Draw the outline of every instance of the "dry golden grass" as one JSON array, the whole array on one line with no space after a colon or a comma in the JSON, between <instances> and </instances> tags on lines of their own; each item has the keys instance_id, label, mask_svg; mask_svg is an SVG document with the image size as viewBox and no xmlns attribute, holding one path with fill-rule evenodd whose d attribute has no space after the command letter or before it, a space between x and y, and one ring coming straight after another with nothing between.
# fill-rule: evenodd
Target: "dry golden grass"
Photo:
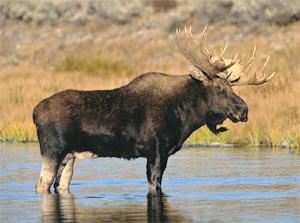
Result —
<instances>
[{"instance_id":1,"label":"dry golden grass","mask_svg":"<svg viewBox=\"0 0 300 223\"><path fill-rule=\"evenodd\" d=\"M174 74L183 74L187 72L185 59L177 52L174 40L159 33L152 33L154 37L145 43L135 36L130 34L117 37L98 46L85 44L79 44L60 54L49 62L54 65L54 71L46 67L42 62L38 65L22 65L0 68L0 87L1 91L0 98L0 137L1 141L10 140L27 141L36 140L35 130L31 117L33 107L42 99L58 91L69 88L78 89L110 89L127 83L135 76L146 71L157 71ZM299 112L300 104L300 63L299 59L300 47L298 30L300 25L296 23L287 27L276 28L271 34L259 30L253 30L250 35L242 38L235 38L240 31L235 27L211 27L207 44L211 47L221 46L225 39L233 39L231 47L235 48L249 56L253 45L257 45L258 51L257 66L261 65L267 53L271 56L269 71L274 71L278 73L272 81L262 86L244 87L236 87L236 91L243 97L249 106L249 119L248 123L233 124L226 120L225 124L231 130L218 136L213 135L204 127L193 134L189 139L189 143L206 143L217 142L250 145L285 146L300 147L300 116ZM28 52L37 53L43 62L42 48L39 44L37 49L28 49ZM112 28L112 36L117 30ZM24 58L33 56L28 53ZM44 55L49 59L51 55Z\"/></svg>"},{"instance_id":2,"label":"dry golden grass","mask_svg":"<svg viewBox=\"0 0 300 223\"><path fill-rule=\"evenodd\" d=\"M1 120L0 125L0 136L2 141L6 140L29 141L36 140L35 128L32 122L32 111L34 106L42 99L58 91L69 88L76 89L94 89L103 88L107 89L119 86L129 82L129 78L112 78L104 80L95 76L87 75L83 75L77 72L57 74L48 71L40 67L28 66L22 66L12 67L1 69L0 83L1 93L0 116Z\"/></svg>"}]
</instances>

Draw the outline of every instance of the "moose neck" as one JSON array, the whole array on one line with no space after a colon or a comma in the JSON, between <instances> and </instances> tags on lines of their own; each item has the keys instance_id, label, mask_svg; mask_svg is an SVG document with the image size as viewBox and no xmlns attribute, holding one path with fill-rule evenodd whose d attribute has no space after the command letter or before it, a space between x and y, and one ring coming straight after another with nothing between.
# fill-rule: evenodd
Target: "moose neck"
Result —
<instances>
[{"instance_id":1,"label":"moose neck","mask_svg":"<svg viewBox=\"0 0 300 223\"><path fill-rule=\"evenodd\" d=\"M180 94L180 102L176 108L177 115L178 113L183 127L182 138L182 142L186 140L193 132L202 126L206 124L206 118L208 111L208 93L205 87L201 83L196 80L193 80L188 74L188 79L185 85Z\"/></svg>"}]
</instances>

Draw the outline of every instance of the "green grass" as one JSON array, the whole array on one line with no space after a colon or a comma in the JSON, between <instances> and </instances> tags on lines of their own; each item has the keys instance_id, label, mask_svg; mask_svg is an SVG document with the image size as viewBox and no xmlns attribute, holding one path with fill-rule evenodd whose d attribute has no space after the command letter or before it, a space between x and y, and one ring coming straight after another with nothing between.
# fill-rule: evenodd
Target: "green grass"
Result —
<instances>
[{"instance_id":1,"label":"green grass","mask_svg":"<svg viewBox=\"0 0 300 223\"><path fill-rule=\"evenodd\" d=\"M35 126L32 121L32 109L42 99L48 97L54 93L66 89L82 89L86 90L99 89L112 89L126 84L139 74L150 71L158 71L173 74L185 74L187 70L186 61L176 50L175 41L155 32L156 37L142 44L129 34L100 45L79 45L58 54L62 56L38 54L43 61L35 61L38 66L34 64L0 67L0 141L19 141L23 142L36 140ZM300 67L299 59L300 45L298 39L300 23L291 26L276 28L271 35L262 34L257 35L254 33L234 42L232 48L239 49L240 53L246 53L246 58L250 56L254 44L258 47L257 68L263 63L263 59L267 55L271 56L270 62L267 69L268 74L274 71L278 74L267 84L260 86L234 88L235 92L243 98L249 107L249 119L247 123L232 123L228 120L223 124L231 130L216 136L204 126L191 135L186 143L201 144L210 144L215 142L239 145L280 147L300 147L300 91ZM221 37L222 41L227 34L233 38L238 27L231 30L224 27L218 28L209 33L213 40ZM48 69L49 63L54 65L54 71ZM113 31L119 34L119 30ZM45 65L44 61L48 61Z\"/></svg>"},{"instance_id":2,"label":"green grass","mask_svg":"<svg viewBox=\"0 0 300 223\"><path fill-rule=\"evenodd\" d=\"M119 59L118 60L110 59L100 56L87 55L81 54L73 55L64 57L55 64L54 69L57 72L81 72L92 75L98 75L102 77L109 77L116 74L121 75L129 75L133 72L131 67L123 60Z\"/></svg>"},{"instance_id":3,"label":"green grass","mask_svg":"<svg viewBox=\"0 0 300 223\"><path fill-rule=\"evenodd\" d=\"M12 123L4 129L0 129L0 141L5 142L30 142L37 141L37 137L34 130L32 129L24 129L24 125L21 125L16 123Z\"/></svg>"}]
</instances>

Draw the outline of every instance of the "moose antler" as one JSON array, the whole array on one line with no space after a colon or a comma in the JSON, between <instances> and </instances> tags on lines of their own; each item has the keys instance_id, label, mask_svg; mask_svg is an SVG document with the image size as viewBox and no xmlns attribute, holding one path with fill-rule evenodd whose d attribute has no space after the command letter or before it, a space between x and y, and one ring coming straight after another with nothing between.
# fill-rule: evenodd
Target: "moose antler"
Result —
<instances>
[{"instance_id":1,"label":"moose antler","mask_svg":"<svg viewBox=\"0 0 300 223\"><path fill-rule=\"evenodd\" d=\"M217 74L226 70L238 62L237 57L238 59L238 54L236 54L229 64L226 65L223 56L226 50L228 43L226 43L225 47L221 51L220 56L216 56L214 51L209 52L208 50L203 47L204 37L207 29L207 25L203 31L201 35L200 42L199 42L194 38L190 27L189 31L185 26L184 31L176 30L176 41L179 49L183 56L193 64L197 68L207 75L211 79L219 77Z\"/></svg>"},{"instance_id":2,"label":"moose antler","mask_svg":"<svg viewBox=\"0 0 300 223\"><path fill-rule=\"evenodd\" d=\"M228 41L222 50L220 50L220 55L215 55L214 51L209 52L208 50L204 48L204 38L207 27L206 25L200 37L200 41L197 41L193 36L191 27L189 30L185 27L184 31L177 29L176 32L176 41L179 49L182 55L193 64L193 66L202 71L205 75L211 79L218 78L224 79L229 81L232 86L251 85L257 85L262 84L270 80L274 76L274 72L268 77L264 74L269 58L269 56L265 63L258 73L255 70L253 77L245 81L240 81L241 75L248 74L252 67L253 66L256 52L256 46L254 49L252 56L243 68L239 63L245 58L238 59L238 52L234 57L230 59L226 59L223 57L228 45ZM242 69L237 72L233 71L235 67L237 68L242 67ZM261 78L257 79L257 74L260 74ZM234 75L231 74L234 72Z\"/></svg>"},{"instance_id":3,"label":"moose antler","mask_svg":"<svg viewBox=\"0 0 300 223\"><path fill-rule=\"evenodd\" d=\"M255 46L253 51L252 56L247 63L242 69L242 71L235 80L231 80L231 85L234 86L256 85L259 85L264 83L272 79L275 74L275 72L274 72L270 75L267 77L265 73L264 74L267 65L270 58L270 56L268 56L264 64L261 69L257 73L254 69L254 75L250 78L248 80L242 81L240 79L241 76L244 75L248 74L252 67L254 63L256 51L256 46ZM257 79L257 76L258 74L262 77L259 79Z\"/></svg>"}]
</instances>

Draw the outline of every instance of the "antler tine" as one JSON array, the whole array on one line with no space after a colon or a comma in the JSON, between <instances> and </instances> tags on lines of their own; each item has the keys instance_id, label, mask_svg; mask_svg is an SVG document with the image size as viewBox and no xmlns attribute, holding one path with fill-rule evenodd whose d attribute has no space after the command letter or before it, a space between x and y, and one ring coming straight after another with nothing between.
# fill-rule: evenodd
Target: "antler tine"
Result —
<instances>
[{"instance_id":1,"label":"antler tine","mask_svg":"<svg viewBox=\"0 0 300 223\"><path fill-rule=\"evenodd\" d=\"M245 81L241 82L240 81L233 83L232 81L231 85L234 86L251 85L259 85L264 83L272 79L275 74L275 72L273 72L270 76L266 77L266 74L264 72L268 63L270 57L268 56L264 64L258 73L254 70L254 74L253 77ZM249 66L248 73L253 65L253 59L251 62L250 68ZM262 77L259 79L257 79L257 74L258 74Z\"/></svg>"},{"instance_id":2,"label":"antler tine","mask_svg":"<svg viewBox=\"0 0 300 223\"><path fill-rule=\"evenodd\" d=\"M204 28L204 29L201 34L200 42L200 46L202 50L204 43L204 39L206 31L207 31L208 26L207 24Z\"/></svg>"},{"instance_id":3,"label":"antler tine","mask_svg":"<svg viewBox=\"0 0 300 223\"><path fill-rule=\"evenodd\" d=\"M235 62L236 64L237 60L239 53L237 52L233 60L234 64Z\"/></svg>"},{"instance_id":4,"label":"antler tine","mask_svg":"<svg viewBox=\"0 0 300 223\"><path fill-rule=\"evenodd\" d=\"M238 52L229 60L223 58L224 55L228 46L228 42L226 42L224 48L220 50L220 56L216 55L214 50L210 52L204 48L204 39L207 28L206 25L201 34L199 41L195 39L192 33L192 27L184 27L184 30L176 29L176 41L179 49L183 56L192 63L195 68L202 71L208 78L212 79L217 78L228 79L234 74L234 80L230 79L232 85L256 85L264 83L270 80L276 73L272 73L270 76L266 77L265 72L270 57L268 56L262 67L258 72L254 72L253 76L246 81L240 79L242 74L249 73L253 66L256 54L256 46L254 47L251 58L247 62L245 66L241 67L240 62L244 59L245 55L243 55L241 59ZM229 70L225 78L221 75L219 76L220 73L227 70L237 63L237 69ZM260 79L256 78L260 75ZM237 71L240 74L236 74Z\"/></svg>"},{"instance_id":5,"label":"antler tine","mask_svg":"<svg viewBox=\"0 0 300 223\"><path fill-rule=\"evenodd\" d=\"M256 46L254 46L254 49L251 57L248 61L246 65L244 67L243 71L245 71L248 66L251 65L250 68L248 71L249 73L249 70L250 70L252 65L253 65L253 62L255 58L256 50Z\"/></svg>"},{"instance_id":6,"label":"antler tine","mask_svg":"<svg viewBox=\"0 0 300 223\"><path fill-rule=\"evenodd\" d=\"M182 31L180 30L176 31L176 41L179 49L183 56L187 59L198 69L212 78L221 78L217 74L226 70L238 62L238 54L236 54L229 64L225 65L225 60L223 57L225 53L228 46L228 41L225 45L221 52L220 56L216 55L215 51L209 52L204 46L204 40L206 31L208 26L205 26L198 40L193 36L191 27L188 29L186 26Z\"/></svg>"},{"instance_id":7,"label":"antler tine","mask_svg":"<svg viewBox=\"0 0 300 223\"><path fill-rule=\"evenodd\" d=\"M238 62L240 60L237 60L238 56L238 53L236 53L234 58L232 59L230 63L222 68L222 71L224 71L228 69Z\"/></svg>"},{"instance_id":8,"label":"antler tine","mask_svg":"<svg viewBox=\"0 0 300 223\"><path fill-rule=\"evenodd\" d=\"M236 65L236 61L231 61L230 63L223 68L223 72L224 71L228 69L234 65L235 63Z\"/></svg>"},{"instance_id":9,"label":"antler tine","mask_svg":"<svg viewBox=\"0 0 300 223\"><path fill-rule=\"evenodd\" d=\"M260 71L262 73L264 73L265 70L270 58L270 56L268 56L263 66Z\"/></svg>"},{"instance_id":10,"label":"antler tine","mask_svg":"<svg viewBox=\"0 0 300 223\"><path fill-rule=\"evenodd\" d=\"M229 68L235 64L239 64L243 59L244 61L245 54L243 54L243 56L239 59L236 60L237 57L238 59L238 52L235 57L228 66L229 66ZM235 82L240 79L241 75L240 73L239 75L236 75L238 76L234 78L236 79L230 80L234 82ZM227 76L225 79L228 80L231 75L232 75L233 71L231 71Z\"/></svg>"},{"instance_id":11,"label":"antler tine","mask_svg":"<svg viewBox=\"0 0 300 223\"><path fill-rule=\"evenodd\" d=\"M268 81L273 78L273 77L275 74L275 72L274 72L265 80Z\"/></svg>"},{"instance_id":12,"label":"antler tine","mask_svg":"<svg viewBox=\"0 0 300 223\"><path fill-rule=\"evenodd\" d=\"M261 80L257 82L265 82L269 80L274 76L275 72L274 72L268 77L266 77L266 74L264 72L269 61L270 57L271 56L268 56L264 64L260 70L259 72L261 76L262 74ZM256 73L255 71L255 78L257 74Z\"/></svg>"},{"instance_id":13,"label":"antler tine","mask_svg":"<svg viewBox=\"0 0 300 223\"><path fill-rule=\"evenodd\" d=\"M222 58L226 50L228 45L228 41L227 41L222 51L221 50L220 58Z\"/></svg>"},{"instance_id":14,"label":"antler tine","mask_svg":"<svg viewBox=\"0 0 300 223\"><path fill-rule=\"evenodd\" d=\"M248 69L247 67L248 70L244 73L248 74L253 66L254 64L254 60L253 60L249 63L251 64L248 64L248 65L244 67L243 71L245 71L247 66L249 65Z\"/></svg>"},{"instance_id":15,"label":"antler tine","mask_svg":"<svg viewBox=\"0 0 300 223\"><path fill-rule=\"evenodd\" d=\"M255 59L256 52L257 48L255 44L252 55L249 61L251 61Z\"/></svg>"},{"instance_id":16,"label":"antler tine","mask_svg":"<svg viewBox=\"0 0 300 223\"><path fill-rule=\"evenodd\" d=\"M210 51L212 52L208 52L209 54L209 59L212 64L214 62L212 60L215 54L215 50Z\"/></svg>"}]
</instances>

